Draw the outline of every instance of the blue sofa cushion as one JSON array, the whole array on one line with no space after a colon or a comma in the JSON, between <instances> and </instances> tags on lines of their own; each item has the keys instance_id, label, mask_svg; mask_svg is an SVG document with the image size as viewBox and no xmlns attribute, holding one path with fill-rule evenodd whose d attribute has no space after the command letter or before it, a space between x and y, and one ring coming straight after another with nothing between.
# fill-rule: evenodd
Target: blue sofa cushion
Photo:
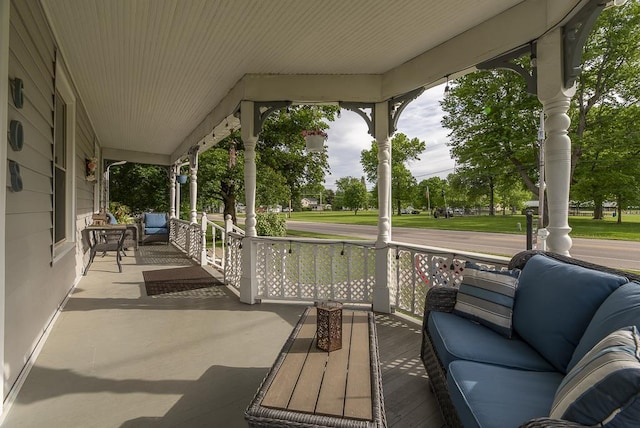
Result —
<instances>
[{"instance_id":1,"label":"blue sofa cushion","mask_svg":"<svg viewBox=\"0 0 640 428\"><path fill-rule=\"evenodd\" d=\"M450 364L447 376L447 384L451 398L464 428L474 427L491 428L517 427L530 419L548 416L555 392L562 380L562 375L557 372L536 372L514 369L467 361L455 361Z\"/></svg>"},{"instance_id":2,"label":"blue sofa cushion","mask_svg":"<svg viewBox=\"0 0 640 428\"><path fill-rule=\"evenodd\" d=\"M165 227L146 227L144 233L147 235L164 235L168 234L168 229Z\"/></svg>"},{"instance_id":3,"label":"blue sofa cushion","mask_svg":"<svg viewBox=\"0 0 640 428\"><path fill-rule=\"evenodd\" d=\"M457 295L454 309L454 313L461 316L478 322L508 338L512 337L512 312L516 287L517 287L520 270L498 271L483 268L473 263L467 262L465 266L464 276Z\"/></svg>"},{"instance_id":4,"label":"blue sofa cushion","mask_svg":"<svg viewBox=\"0 0 640 428\"><path fill-rule=\"evenodd\" d=\"M566 373L568 364L585 330L599 306L617 288L628 281L623 277L561 262L543 255L535 255L527 262L520 275L513 312L513 325L516 332L562 373Z\"/></svg>"},{"instance_id":5,"label":"blue sofa cushion","mask_svg":"<svg viewBox=\"0 0 640 428\"><path fill-rule=\"evenodd\" d=\"M450 363L456 360L468 360L533 371L551 371L555 369L526 343L518 338L508 339L485 327L469 320L450 313L440 312L431 312L428 319L427 327L437 354L444 367L448 367Z\"/></svg>"},{"instance_id":6,"label":"blue sofa cushion","mask_svg":"<svg viewBox=\"0 0 640 428\"><path fill-rule=\"evenodd\" d=\"M145 213L144 217L145 228L167 228L167 217L165 213Z\"/></svg>"},{"instance_id":7,"label":"blue sofa cushion","mask_svg":"<svg viewBox=\"0 0 640 428\"><path fill-rule=\"evenodd\" d=\"M634 325L640 330L640 283L635 282L631 282L621 286L610 295L602 304L598 309L582 337L567 368L571 370L586 353L609 334L624 327Z\"/></svg>"},{"instance_id":8,"label":"blue sofa cushion","mask_svg":"<svg viewBox=\"0 0 640 428\"><path fill-rule=\"evenodd\" d=\"M640 338L634 325L616 331L610 334L585 355L567 375L558 388L550 415L553 418L563 419L589 426L628 427L637 427L640 422Z\"/></svg>"}]
</instances>

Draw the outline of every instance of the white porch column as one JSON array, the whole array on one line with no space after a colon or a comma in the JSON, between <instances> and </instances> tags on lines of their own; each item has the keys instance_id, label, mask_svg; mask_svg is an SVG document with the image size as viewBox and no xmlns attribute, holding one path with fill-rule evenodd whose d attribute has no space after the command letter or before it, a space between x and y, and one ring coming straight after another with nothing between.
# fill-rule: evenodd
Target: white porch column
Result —
<instances>
[{"instance_id":1,"label":"white porch column","mask_svg":"<svg viewBox=\"0 0 640 428\"><path fill-rule=\"evenodd\" d=\"M170 218L176 218L176 191L177 183L176 179L177 173L177 165L172 165L170 168Z\"/></svg>"},{"instance_id":2,"label":"white porch column","mask_svg":"<svg viewBox=\"0 0 640 428\"><path fill-rule=\"evenodd\" d=\"M189 159L190 181L190 223L197 223L197 212L196 208L197 204L197 183L198 161L198 146L193 146L189 151Z\"/></svg>"},{"instance_id":3,"label":"white porch column","mask_svg":"<svg viewBox=\"0 0 640 428\"><path fill-rule=\"evenodd\" d=\"M253 238L257 236L256 227L256 212L255 208L256 194L256 176L255 149L258 138L254 129L254 103L250 101L242 101L241 106L241 134L244 146L244 173L245 195L245 237L242 244L242 274L240 288L240 298L241 302L251 304L256 303L257 287L257 280L255 276L256 265Z\"/></svg>"},{"instance_id":4,"label":"white porch column","mask_svg":"<svg viewBox=\"0 0 640 428\"><path fill-rule=\"evenodd\" d=\"M176 180L175 191L175 199L174 203L176 214L175 218L180 219L181 209L180 205L181 197L181 184L177 181ZM178 166L178 176L180 173L180 166Z\"/></svg>"},{"instance_id":5,"label":"white porch column","mask_svg":"<svg viewBox=\"0 0 640 428\"><path fill-rule=\"evenodd\" d=\"M545 124L546 137L545 148L545 166L546 188L548 201L549 219L547 245L547 250L568 256L572 245L572 240L569 235L571 228L568 224L570 178L571 164L571 141L568 135L568 129L570 125L570 119L567 114L571 99L575 93L575 86L566 89L563 84L563 68L562 35L561 29L557 29L538 39L537 47L538 83L538 97L542 104L547 117Z\"/></svg>"},{"instance_id":6,"label":"white porch column","mask_svg":"<svg viewBox=\"0 0 640 428\"><path fill-rule=\"evenodd\" d=\"M377 169L379 214L378 221L378 234L376 242L376 277L373 299L373 310L387 313L391 312L388 275L389 269L389 250L386 244L391 241L391 143L389 132L389 106L387 101L375 104L375 138L378 149L378 165Z\"/></svg>"}]
</instances>

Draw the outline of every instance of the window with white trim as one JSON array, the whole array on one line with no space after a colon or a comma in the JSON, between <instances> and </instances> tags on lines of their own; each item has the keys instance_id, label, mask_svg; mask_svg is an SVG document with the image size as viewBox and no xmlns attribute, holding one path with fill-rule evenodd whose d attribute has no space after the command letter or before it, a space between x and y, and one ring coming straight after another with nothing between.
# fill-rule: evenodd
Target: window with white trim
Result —
<instances>
[{"instance_id":1,"label":"window with white trim","mask_svg":"<svg viewBox=\"0 0 640 428\"><path fill-rule=\"evenodd\" d=\"M57 64L55 77L53 162L52 161L53 190L53 260L63 255L74 247L75 237L75 181L74 177L75 131L75 95L61 67Z\"/></svg>"}]
</instances>

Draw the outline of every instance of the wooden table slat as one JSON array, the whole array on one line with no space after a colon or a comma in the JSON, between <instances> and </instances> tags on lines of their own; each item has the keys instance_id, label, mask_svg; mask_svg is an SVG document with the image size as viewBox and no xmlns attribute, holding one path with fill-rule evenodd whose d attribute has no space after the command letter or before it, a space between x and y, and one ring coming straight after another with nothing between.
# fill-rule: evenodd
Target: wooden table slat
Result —
<instances>
[{"instance_id":1,"label":"wooden table slat","mask_svg":"<svg viewBox=\"0 0 640 428\"><path fill-rule=\"evenodd\" d=\"M346 394L344 416L349 418L372 420L371 393L371 379L369 345L369 333L368 316L366 313L356 312L353 319L351 349L349 361L349 370L346 388Z\"/></svg>"},{"instance_id":2,"label":"wooden table slat","mask_svg":"<svg viewBox=\"0 0 640 428\"><path fill-rule=\"evenodd\" d=\"M342 333L343 347L339 350L333 351L325 369L325 375L316 406L316 413L328 415L343 416L344 410L345 388L347 375L348 361L351 337L351 327L353 314L353 310L343 310L343 328Z\"/></svg>"},{"instance_id":3,"label":"wooden table slat","mask_svg":"<svg viewBox=\"0 0 640 428\"><path fill-rule=\"evenodd\" d=\"M262 405L266 407L281 408L287 408L300 373L306 359L308 351L312 345L316 330L316 318L315 311L309 311L306 320L304 320L296 340L293 343L263 400Z\"/></svg>"}]
</instances>

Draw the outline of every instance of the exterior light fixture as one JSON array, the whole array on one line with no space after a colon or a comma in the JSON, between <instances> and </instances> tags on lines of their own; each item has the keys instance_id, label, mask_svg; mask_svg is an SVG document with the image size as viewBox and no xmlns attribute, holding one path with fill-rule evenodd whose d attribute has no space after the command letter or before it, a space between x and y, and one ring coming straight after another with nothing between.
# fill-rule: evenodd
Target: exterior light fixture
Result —
<instances>
[{"instance_id":1,"label":"exterior light fixture","mask_svg":"<svg viewBox=\"0 0 640 428\"><path fill-rule=\"evenodd\" d=\"M449 80L449 75L446 75L446 84L444 89L444 93L446 94L450 91Z\"/></svg>"}]
</instances>

